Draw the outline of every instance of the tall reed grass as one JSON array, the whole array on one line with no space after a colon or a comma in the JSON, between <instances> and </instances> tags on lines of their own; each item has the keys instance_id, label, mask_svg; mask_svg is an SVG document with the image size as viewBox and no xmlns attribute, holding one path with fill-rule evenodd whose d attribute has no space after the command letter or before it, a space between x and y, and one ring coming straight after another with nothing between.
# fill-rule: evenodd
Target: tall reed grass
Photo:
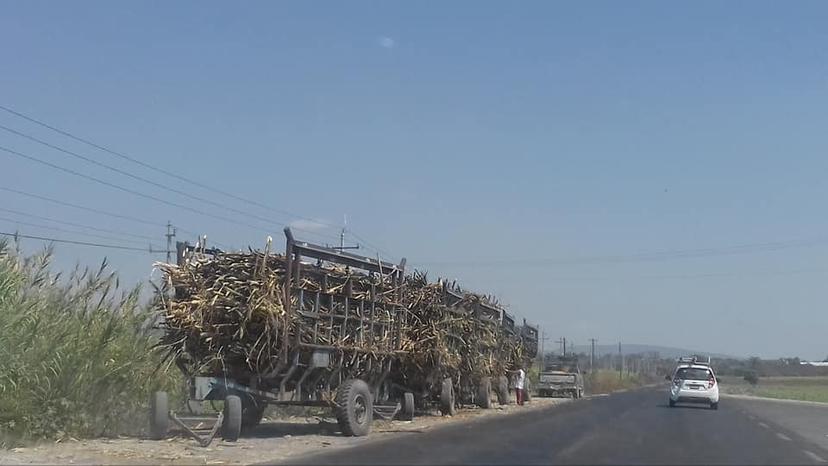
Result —
<instances>
[{"instance_id":1,"label":"tall reed grass","mask_svg":"<svg viewBox=\"0 0 828 466\"><path fill-rule=\"evenodd\" d=\"M51 271L52 249L47 249L33 256L24 256L16 245L0 241L0 446L9 446L43 438L88 437L140 432L147 423L146 405L151 391L160 388L173 390L180 377L159 367L159 354L152 349L157 340L152 331L152 311L149 305L139 303L140 286L122 291L116 274L109 271L105 259L97 270L77 268L66 276Z\"/></svg>"}]
</instances>

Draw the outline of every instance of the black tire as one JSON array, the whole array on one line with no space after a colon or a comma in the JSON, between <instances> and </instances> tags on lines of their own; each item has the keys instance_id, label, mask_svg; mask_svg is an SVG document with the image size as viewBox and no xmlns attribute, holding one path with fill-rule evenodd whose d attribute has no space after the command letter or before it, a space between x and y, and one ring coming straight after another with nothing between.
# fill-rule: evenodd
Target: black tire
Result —
<instances>
[{"instance_id":1,"label":"black tire","mask_svg":"<svg viewBox=\"0 0 828 466\"><path fill-rule=\"evenodd\" d=\"M238 440L241 433L242 425L242 412L243 414L242 403L240 397L235 395L228 395L224 401L224 417L222 425L222 436L224 440L232 442Z\"/></svg>"},{"instance_id":2,"label":"black tire","mask_svg":"<svg viewBox=\"0 0 828 466\"><path fill-rule=\"evenodd\" d=\"M507 405L510 401L508 386L508 380L506 376L502 376L498 378L498 382L496 390L496 394L498 399L498 403L502 405Z\"/></svg>"},{"instance_id":3,"label":"black tire","mask_svg":"<svg viewBox=\"0 0 828 466\"><path fill-rule=\"evenodd\" d=\"M448 415L453 416L456 414L456 410L454 390L452 379L445 379L442 384L440 399L440 410L443 415Z\"/></svg>"},{"instance_id":4,"label":"black tire","mask_svg":"<svg viewBox=\"0 0 828 466\"><path fill-rule=\"evenodd\" d=\"M261 404L257 405L252 402L243 403L241 425L243 430L248 430L260 424L264 414L267 404Z\"/></svg>"},{"instance_id":5,"label":"black tire","mask_svg":"<svg viewBox=\"0 0 828 466\"><path fill-rule=\"evenodd\" d=\"M157 391L152 394L150 402L150 437L155 440L159 440L165 438L168 434L170 418L169 419L168 393L161 391Z\"/></svg>"},{"instance_id":6,"label":"black tire","mask_svg":"<svg viewBox=\"0 0 828 466\"><path fill-rule=\"evenodd\" d=\"M671 398L669 401L669 406L671 407L675 407L676 403Z\"/></svg>"},{"instance_id":7,"label":"black tire","mask_svg":"<svg viewBox=\"0 0 828 466\"><path fill-rule=\"evenodd\" d=\"M718 410L719 403L717 402L710 404L711 409L716 410Z\"/></svg>"},{"instance_id":8,"label":"black tire","mask_svg":"<svg viewBox=\"0 0 828 466\"><path fill-rule=\"evenodd\" d=\"M370 432L373 418L373 400L369 386L363 381L359 379L349 379L339 386L336 395L336 417L342 433L347 436L365 436Z\"/></svg>"},{"instance_id":9,"label":"black tire","mask_svg":"<svg viewBox=\"0 0 828 466\"><path fill-rule=\"evenodd\" d=\"M403 395L401 410L401 418L404 420L413 420L415 412L415 403L414 394L410 392L405 392Z\"/></svg>"},{"instance_id":10,"label":"black tire","mask_svg":"<svg viewBox=\"0 0 828 466\"><path fill-rule=\"evenodd\" d=\"M485 409L489 409L492 407L491 390L491 377L483 377L480 382L478 386L477 403L478 406Z\"/></svg>"}]
</instances>

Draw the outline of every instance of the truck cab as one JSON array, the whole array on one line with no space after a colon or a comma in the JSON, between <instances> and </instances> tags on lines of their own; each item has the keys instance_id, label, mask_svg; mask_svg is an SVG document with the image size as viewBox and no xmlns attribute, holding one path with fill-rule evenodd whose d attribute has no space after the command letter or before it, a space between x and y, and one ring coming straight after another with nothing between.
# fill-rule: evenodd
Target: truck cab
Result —
<instances>
[{"instance_id":1,"label":"truck cab","mask_svg":"<svg viewBox=\"0 0 828 466\"><path fill-rule=\"evenodd\" d=\"M577 357L567 356L560 356L555 359L547 363L544 370L539 375L538 392L538 396L547 397L569 397L577 399L583 397L584 384Z\"/></svg>"}]
</instances>

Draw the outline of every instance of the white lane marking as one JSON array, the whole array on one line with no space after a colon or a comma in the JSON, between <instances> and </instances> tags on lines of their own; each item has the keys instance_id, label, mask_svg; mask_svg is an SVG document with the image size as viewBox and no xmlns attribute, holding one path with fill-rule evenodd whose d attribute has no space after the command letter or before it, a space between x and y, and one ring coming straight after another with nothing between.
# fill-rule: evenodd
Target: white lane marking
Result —
<instances>
[{"instance_id":1,"label":"white lane marking","mask_svg":"<svg viewBox=\"0 0 828 466\"><path fill-rule=\"evenodd\" d=\"M807 450L802 450L804 454L805 454L815 461L820 463L824 463L827 461L816 454Z\"/></svg>"},{"instance_id":2,"label":"white lane marking","mask_svg":"<svg viewBox=\"0 0 828 466\"><path fill-rule=\"evenodd\" d=\"M766 424L762 422L760 422L757 424L761 427L766 428L764 429L768 429L770 428L769 425Z\"/></svg>"},{"instance_id":3,"label":"white lane marking","mask_svg":"<svg viewBox=\"0 0 828 466\"><path fill-rule=\"evenodd\" d=\"M781 439L787 441L792 441L792 439L784 434L782 433L776 433L776 436Z\"/></svg>"}]
</instances>

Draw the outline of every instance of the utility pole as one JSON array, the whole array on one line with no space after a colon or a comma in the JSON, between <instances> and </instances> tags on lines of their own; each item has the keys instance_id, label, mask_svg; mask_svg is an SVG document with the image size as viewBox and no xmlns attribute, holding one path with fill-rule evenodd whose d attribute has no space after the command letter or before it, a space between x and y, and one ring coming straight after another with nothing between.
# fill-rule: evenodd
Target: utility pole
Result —
<instances>
[{"instance_id":1,"label":"utility pole","mask_svg":"<svg viewBox=\"0 0 828 466\"><path fill-rule=\"evenodd\" d=\"M340 233L340 244L338 247L333 245L332 249L340 250L340 252L344 252L346 250L353 250L360 249L359 244L351 246L345 246L345 238L347 227L347 216L344 216L344 223Z\"/></svg>"},{"instance_id":2,"label":"utility pole","mask_svg":"<svg viewBox=\"0 0 828 466\"><path fill-rule=\"evenodd\" d=\"M596 344L597 339L593 338L590 339L591 344L590 365L590 372L594 372L595 347L595 342Z\"/></svg>"},{"instance_id":3,"label":"utility pole","mask_svg":"<svg viewBox=\"0 0 828 466\"><path fill-rule=\"evenodd\" d=\"M622 380L623 378L624 360L622 351L621 342L618 343L619 363L619 380Z\"/></svg>"},{"instance_id":4,"label":"utility pole","mask_svg":"<svg viewBox=\"0 0 828 466\"><path fill-rule=\"evenodd\" d=\"M542 330L540 339L541 341L541 347L539 365L539 373L543 371L544 370L545 362L545 357L544 344L547 339L546 333Z\"/></svg>"},{"instance_id":5,"label":"utility pole","mask_svg":"<svg viewBox=\"0 0 828 466\"><path fill-rule=\"evenodd\" d=\"M543 342L546 341L546 334L547 333L542 330L541 331L540 339L541 341L541 349L540 358L538 361L538 374L539 374L544 371L543 370Z\"/></svg>"},{"instance_id":6,"label":"utility pole","mask_svg":"<svg viewBox=\"0 0 828 466\"><path fill-rule=\"evenodd\" d=\"M561 346L561 354L564 356L566 356L566 339L567 338L563 337L556 341L556 342L560 344Z\"/></svg>"},{"instance_id":7,"label":"utility pole","mask_svg":"<svg viewBox=\"0 0 828 466\"><path fill-rule=\"evenodd\" d=\"M176 235L176 231L169 220L166 226L167 230L165 236L167 240L166 257L166 262L169 263L171 262L172 248L172 240Z\"/></svg>"}]
</instances>

